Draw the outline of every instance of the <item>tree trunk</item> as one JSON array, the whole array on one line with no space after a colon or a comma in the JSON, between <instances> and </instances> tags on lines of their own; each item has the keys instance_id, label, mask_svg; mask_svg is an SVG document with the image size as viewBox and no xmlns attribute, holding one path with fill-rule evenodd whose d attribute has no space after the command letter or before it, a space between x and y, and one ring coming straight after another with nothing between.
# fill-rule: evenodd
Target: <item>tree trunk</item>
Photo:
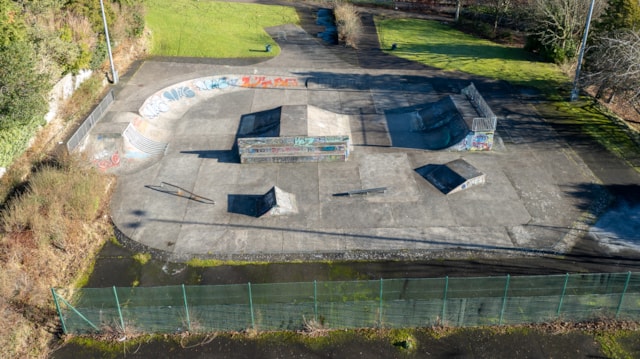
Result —
<instances>
[{"instance_id":1,"label":"tree trunk","mask_svg":"<svg viewBox=\"0 0 640 359\"><path fill-rule=\"evenodd\" d=\"M459 21L459 17L461 5L461 0L457 0L456 3L456 5L455 20L453 21L457 22Z\"/></svg>"}]
</instances>

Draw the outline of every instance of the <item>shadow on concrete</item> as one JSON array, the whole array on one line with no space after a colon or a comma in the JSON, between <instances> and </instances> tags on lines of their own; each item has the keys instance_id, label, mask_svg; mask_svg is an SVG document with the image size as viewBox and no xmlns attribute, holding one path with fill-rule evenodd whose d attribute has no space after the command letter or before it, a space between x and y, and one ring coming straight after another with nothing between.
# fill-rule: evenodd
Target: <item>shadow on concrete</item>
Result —
<instances>
[{"instance_id":1,"label":"shadow on concrete","mask_svg":"<svg viewBox=\"0 0 640 359\"><path fill-rule=\"evenodd\" d=\"M590 230L590 235L600 246L604 246L617 252L628 250L638 250L640 246L640 184L603 185L592 183L585 183L573 186L564 192L580 200L577 207L593 216L597 221Z\"/></svg>"},{"instance_id":2,"label":"shadow on concrete","mask_svg":"<svg viewBox=\"0 0 640 359\"><path fill-rule=\"evenodd\" d=\"M260 203L264 195L232 194L227 195L227 204L228 212L238 214L244 215L252 217L259 217L265 213L260 213Z\"/></svg>"},{"instance_id":3,"label":"shadow on concrete","mask_svg":"<svg viewBox=\"0 0 640 359\"><path fill-rule=\"evenodd\" d=\"M256 217L261 217L272 209L276 204L276 199L275 188L263 195L229 194L227 198L228 210L229 213L233 213Z\"/></svg>"},{"instance_id":4,"label":"shadow on concrete","mask_svg":"<svg viewBox=\"0 0 640 359\"><path fill-rule=\"evenodd\" d=\"M217 159L218 162L223 163L240 163L239 156L238 158L237 144L234 142L233 148L229 150L198 150L184 151L180 151L180 153L185 154L194 154L198 156L198 158L209 159Z\"/></svg>"},{"instance_id":5,"label":"shadow on concrete","mask_svg":"<svg viewBox=\"0 0 640 359\"><path fill-rule=\"evenodd\" d=\"M280 122L282 110L282 106L276 108L242 115L240 121L236 138L253 137L278 137L280 134Z\"/></svg>"},{"instance_id":6,"label":"shadow on concrete","mask_svg":"<svg viewBox=\"0 0 640 359\"><path fill-rule=\"evenodd\" d=\"M469 84L469 80L452 75L451 77L446 77L441 74L434 76L430 74L418 75L379 74L341 73L321 71L301 71L293 74L307 79L305 84L307 88L318 90L339 90L346 91L350 90L359 91L379 91L424 92L426 88L437 93L442 94L452 93L459 94L461 89ZM478 80L474 79L474 84L481 90L482 79Z\"/></svg>"},{"instance_id":7,"label":"shadow on concrete","mask_svg":"<svg viewBox=\"0 0 640 359\"><path fill-rule=\"evenodd\" d=\"M391 141L392 147L434 150L439 150L448 148L462 141L469 131L463 119L455 109L444 106L442 100L437 102L419 106L417 110L408 110L403 112L399 109L395 109L385 113L387 125Z\"/></svg>"}]
</instances>

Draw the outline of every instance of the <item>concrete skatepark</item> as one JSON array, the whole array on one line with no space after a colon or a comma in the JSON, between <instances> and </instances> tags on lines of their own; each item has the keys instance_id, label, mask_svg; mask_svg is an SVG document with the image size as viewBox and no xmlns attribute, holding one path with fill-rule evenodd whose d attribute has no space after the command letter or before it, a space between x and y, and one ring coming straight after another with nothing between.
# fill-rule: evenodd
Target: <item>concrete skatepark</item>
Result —
<instances>
[{"instance_id":1,"label":"concrete skatepark","mask_svg":"<svg viewBox=\"0 0 640 359\"><path fill-rule=\"evenodd\" d=\"M119 176L111 205L111 215L119 237L130 245L174 261L198 258L263 260L421 258L435 255L468 256L472 253L509 254L566 253L589 228L594 206L607 202L607 194L599 190L585 195L579 189L599 181L577 153L541 119L519 94L503 90L506 84L484 79L472 79L499 119L493 151L464 152L452 150L431 151L415 139L415 134L401 129L410 119L407 114L430 107L445 96L456 96L472 80L456 74L431 70L365 69L343 61L337 53L295 25L267 29L282 48L281 56L259 63L244 64L229 59L228 63L175 61L163 59L144 61L119 87L114 104L86 138L83 148L103 169ZM235 144L242 116L285 106L304 106L321 109L348 119L353 150L346 162L286 163L240 163ZM486 175L483 184L447 196L415 170L462 159ZM245 199L266 194L274 186L296 197L296 212L280 216L255 216L248 211L236 210ZM385 192L351 196L335 196L349 191L385 187ZM137 132L149 150L139 152L134 145ZM200 88L206 96L191 96L190 89ZM128 128L134 135L130 138L117 136ZM156 102L159 95L165 104Z\"/></svg>"}]
</instances>

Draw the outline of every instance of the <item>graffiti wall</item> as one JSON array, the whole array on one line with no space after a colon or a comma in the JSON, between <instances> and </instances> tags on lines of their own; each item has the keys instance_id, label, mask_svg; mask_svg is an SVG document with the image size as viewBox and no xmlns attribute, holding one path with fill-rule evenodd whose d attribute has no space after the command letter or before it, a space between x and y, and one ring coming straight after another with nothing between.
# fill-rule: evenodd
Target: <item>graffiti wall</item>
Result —
<instances>
[{"instance_id":1,"label":"graffiti wall","mask_svg":"<svg viewBox=\"0 0 640 359\"><path fill-rule=\"evenodd\" d=\"M229 75L225 76L217 76L200 78L179 83L170 87L161 90L149 97L143 104L139 110L140 115L147 119L154 119L164 116L171 116L180 117L191 106L196 102L226 92L241 89L245 89L250 88L255 89L292 88L299 87L301 82L295 77L269 76L247 75Z\"/></svg>"},{"instance_id":2,"label":"graffiti wall","mask_svg":"<svg viewBox=\"0 0 640 359\"><path fill-rule=\"evenodd\" d=\"M238 148L242 164L243 163L270 162L274 163L289 162L312 162L335 161L346 161L348 157L350 140L349 136L328 136L306 137L296 137L243 138L238 139Z\"/></svg>"},{"instance_id":3,"label":"graffiti wall","mask_svg":"<svg viewBox=\"0 0 640 359\"><path fill-rule=\"evenodd\" d=\"M492 148L494 140L494 132L470 132L465 139L465 146L467 150L472 151L490 151Z\"/></svg>"}]
</instances>

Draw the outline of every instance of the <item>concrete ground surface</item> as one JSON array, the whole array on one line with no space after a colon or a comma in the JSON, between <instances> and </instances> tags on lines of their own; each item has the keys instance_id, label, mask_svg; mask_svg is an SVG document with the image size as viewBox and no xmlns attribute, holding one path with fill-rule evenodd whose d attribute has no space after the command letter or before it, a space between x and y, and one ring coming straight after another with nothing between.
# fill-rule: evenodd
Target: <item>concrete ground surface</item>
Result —
<instances>
[{"instance_id":1,"label":"concrete ground surface","mask_svg":"<svg viewBox=\"0 0 640 359\"><path fill-rule=\"evenodd\" d=\"M128 286L135 279L143 286L189 283L189 276L201 278L202 284L348 279L329 275L336 263L289 263L201 268L196 275L181 270L179 275L165 274L170 260L182 260L194 256L275 261L302 258L386 259L391 258L425 259L419 261L344 262L346 275L369 279L407 277L555 274L569 272L638 270L633 236L638 232L639 176L630 166L560 119L540 117L534 106L538 98L504 83L457 73L445 73L383 54L378 47L372 18L380 9L361 9L365 30L358 50L323 45L312 35L321 30L313 22L314 4L285 2L298 8L307 37L292 26L269 30L284 51L273 60L150 59L120 79L114 103L88 139L85 148L92 156L106 150L106 159L125 148L105 134L124 129L125 121L133 118L147 98L168 87L188 80L218 75L310 76L342 79L325 82L353 85L329 90L237 90L188 107L180 118L155 134L169 142L165 156L154 158L126 158L107 170L119 176L111 211L115 224L130 239L125 242L134 249L155 249L157 256L151 261L156 273L136 263L126 249L111 245L99 258L89 286ZM365 358L607 358L591 331L575 331L563 334L552 329L498 332L480 327L437 338L427 334L416 334L417 350L408 353L388 342L364 335L314 342L290 333L263 340L242 336L195 337L193 342L156 341L123 350L117 357L228 358ZM351 115L356 145L352 157L344 163L240 165L231 145L240 115L287 104L309 104ZM491 153L431 152L416 148L394 148L386 121L443 95L456 93L472 80L498 116L499 146ZM487 184L450 196L443 195L413 171L426 163L442 163L461 157L487 174ZM226 211L229 195L263 194L274 184L299 197L300 213L289 217L256 218ZM67 344L52 354L51 358L102 357L107 353L84 346ZM215 206L152 189L165 181L216 201ZM357 198L334 197L332 193L377 185L389 186L388 193ZM632 358L640 352L637 334L619 340ZM540 257L513 258L506 254L536 254ZM603 246L608 239L620 247ZM563 256L544 256L549 253L567 253ZM589 227L601 217L598 227Z\"/></svg>"},{"instance_id":2,"label":"concrete ground surface","mask_svg":"<svg viewBox=\"0 0 640 359\"><path fill-rule=\"evenodd\" d=\"M404 66L404 61L384 54L368 40L356 51L339 46L327 46L307 31L314 26L303 18L313 10L306 7L300 10L303 26L285 25L267 29L282 50L280 56L267 60L149 59L120 80L114 102L83 145L94 158L121 156L106 169L118 175L118 185L111 204L111 216L123 239L134 245L139 244L163 258L178 262L195 257L251 260L428 258L435 255L468 255L469 250L495 254L565 253L571 250L612 198L608 185L638 186L638 174L624 163L606 154L594 158L588 149L574 146L550 121L539 116L527 91L516 89L503 82L431 69L418 64ZM350 117L354 148L347 162L263 164L240 164L233 145L241 116L286 105L310 105ZM407 112L433 103L444 96L456 93L473 81L500 120L493 152L427 151L419 146L395 147L410 133L394 132L395 123L408 121ZM139 115L150 99L179 84L220 77L294 79L300 86L283 87L229 88L211 96L189 100L150 121ZM485 184L446 197L414 170L429 164L441 164L462 158L487 175ZM299 212L288 216L261 218L230 211L234 198L264 194L274 185L296 196ZM145 122L140 131L145 136L168 144L161 156L136 156L110 134L137 120ZM638 226L639 219L629 215L623 235L614 230L599 231L600 238L624 241ZM158 190L164 182L214 201L215 205ZM352 197L335 197L335 193L386 186L386 193ZM626 204L628 215L636 207ZM375 69L376 59L382 69Z\"/></svg>"}]
</instances>

